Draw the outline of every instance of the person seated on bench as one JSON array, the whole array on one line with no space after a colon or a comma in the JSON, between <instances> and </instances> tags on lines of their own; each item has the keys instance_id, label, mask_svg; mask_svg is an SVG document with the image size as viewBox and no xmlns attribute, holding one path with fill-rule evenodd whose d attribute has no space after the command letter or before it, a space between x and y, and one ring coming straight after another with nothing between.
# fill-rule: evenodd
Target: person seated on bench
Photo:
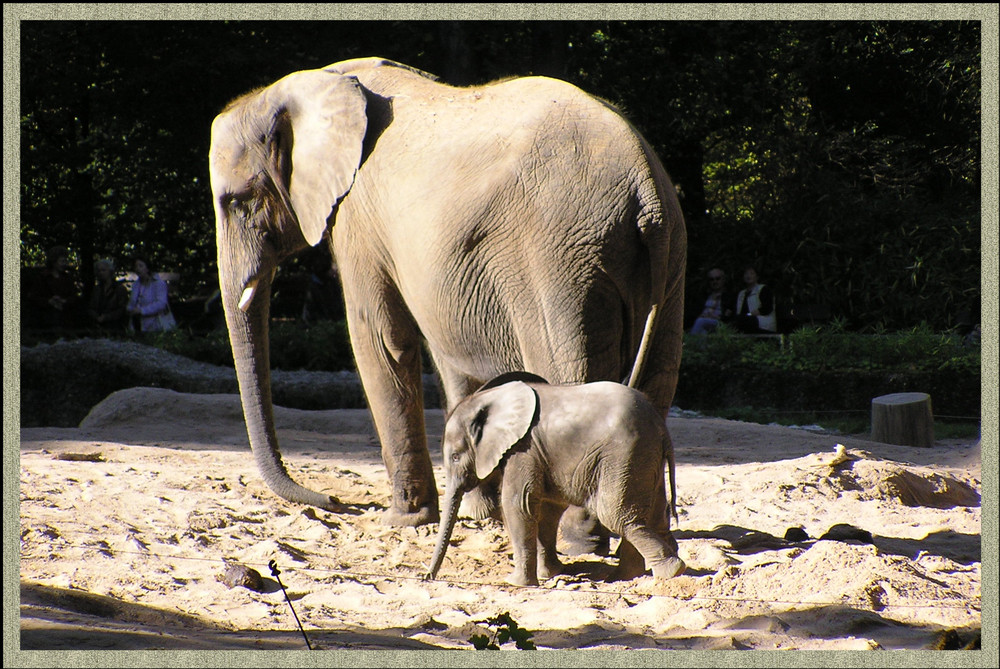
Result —
<instances>
[{"instance_id":1,"label":"person seated on bench","mask_svg":"<svg viewBox=\"0 0 1000 669\"><path fill-rule=\"evenodd\" d=\"M764 284L758 283L758 275L754 266L747 266L744 270L743 275L744 289L737 294L737 312L732 324L738 331L744 334L776 334L777 328L774 296L770 288Z\"/></svg>"},{"instance_id":2,"label":"person seated on bench","mask_svg":"<svg viewBox=\"0 0 1000 669\"><path fill-rule=\"evenodd\" d=\"M705 334L716 330L720 322L729 322L735 314L735 295L727 290L725 273L721 268L713 267L707 274L709 285L709 294L706 300L702 311L691 327L690 334L694 335Z\"/></svg>"}]
</instances>

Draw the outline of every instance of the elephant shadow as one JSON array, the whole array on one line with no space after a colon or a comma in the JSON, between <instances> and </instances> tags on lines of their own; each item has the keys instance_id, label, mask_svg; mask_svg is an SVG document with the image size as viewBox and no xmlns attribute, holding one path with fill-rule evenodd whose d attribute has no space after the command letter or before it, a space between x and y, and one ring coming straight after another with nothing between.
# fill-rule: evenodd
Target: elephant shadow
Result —
<instances>
[{"instance_id":1,"label":"elephant shadow","mask_svg":"<svg viewBox=\"0 0 1000 669\"><path fill-rule=\"evenodd\" d=\"M593 581L607 581L611 576L614 569L614 565L600 560L589 560L585 559L569 562L563 562L563 566L560 572L559 576L582 580Z\"/></svg>"},{"instance_id":2,"label":"elephant shadow","mask_svg":"<svg viewBox=\"0 0 1000 669\"><path fill-rule=\"evenodd\" d=\"M928 534L922 539L906 539L890 537L874 536L874 543L880 552L894 554L915 559L922 553L936 555L964 565L968 565L981 561L982 545L981 535L957 533L952 530L946 530Z\"/></svg>"},{"instance_id":3,"label":"elephant shadow","mask_svg":"<svg viewBox=\"0 0 1000 669\"><path fill-rule=\"evenodd\" d=\"M613 575L618 561L611 563L596 560L579 560L571 562L564 562L559 575L552 578L568 577L573 581L604 582L618 582ZM714 570L693 568L689 565L683 573L686 576L698 577L714 574ZM650 575L651 571L646 569L642 575Z\"/></svg>"},{"instance_id":4,"label":"elephant shadow","mask_svg":"<svg viewBox=\"0 0 1000 669\"><path fill-rule=\"evenodd\" d=\"M376 502L357 503L343 502L338 498L334 497L335 503L333 507L329 509L330 513L341 515L359 516L370 510L383 511L385 506ZM336 530L340 527L335 521L331 521L326 519L318 513L315 509L308 507L303 511L303 515L308 518L319 522L332 530Z\"/></svg>"},{"instance_id":5,"label":"elephant shadow","mask_svg":"<svg viewBox=\"0 0 1000 669\"><path fill-rule=\"evenodd\" d=\"M730 545L723 551L746 555L774 549L789 548L810 543L799 541L789 541L766 532L755 530L734 525L719 525L709 530L673 530L674 537L679 541L687 539L709 539L725 541Z\"/></svg>"},{"instance_id":6,"label":"elephant shadow","mask_svg":"<svg viewBox=\"0 0 1000 669\"><path fill-rule=\"evenodd\" d=\"M558 576L552 578L567 577L574 581L605 582L615 582L614 573L619 561L619 556L616 550L606 560L598 559L574 559L566 560L567 556L563 553L563 565ZM687 576L701 576L713 574L713 570L696 569L688 565L683 573ZM651 571L647 568L642 575L651 575ZM675 537L680 538L676 532Z\"/></svg>"},{"instance_id":7,"label":"elephant shadow","mask_svg":"<svg viewBox=\"0 0 1000 669\"><path fill-rule=\"evenodd\" d=\"M977 534L964 534L947 530L928 534L922 539L913 539L870 535L871 541L864 539L831 539L842 541L856 541L873 544L881 553L899 555L915 560L921 553L936 555L966 565L981 561L981 536ZM694 539L711 539L724 541L730 544L723 551L746 555L771 550L787 549L797 547L808 548L821 538L804 537L800 540L790 540L761 531L734 525L720 525L708 530L686 531L673 531L677 540Z\"/></svg>"}]
</instances>

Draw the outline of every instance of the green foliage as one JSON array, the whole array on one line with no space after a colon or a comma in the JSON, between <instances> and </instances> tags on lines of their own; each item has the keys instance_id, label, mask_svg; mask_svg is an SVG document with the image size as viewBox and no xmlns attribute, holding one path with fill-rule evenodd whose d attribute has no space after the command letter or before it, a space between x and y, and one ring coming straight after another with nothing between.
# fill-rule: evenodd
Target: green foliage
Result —
<instances>
[{"instance_id":1,"label":"green foliage","mask_svg":"<svg viewBox=\"0 0 1000 669\"><path fill-rule=\"evenodd\" d=\"M845 331L842 324L824 328L805 328L781 337L751 337L733 334L728 330L704 336L686 335L675 401L682 408L735 418L742 407L765 416L771 423L786 415L792 424L826 423L832 417L838 421L860 412L867 414L873 396L903 392L925 392L932 396L935 416L962 417L973 424L981 413L981 345L950 333L934 333L927 325L896 333L864 334ZM838 430L856 431L845 425Z\"/></svg>"},{"instance_id":2,"label":"green foliage","mask_svg":"<svg viewBox=\"0 0 1000 669\"><path fill-rule=\"evenodd\" d=\"M84 285L91 285L91 261L108 255L123 264L133 255L147 255L161 270L180 272L179 297L208 295L217 283L213 212L206 163L212 118L231 98L292 72L358 56L381 55L439 74L445 82L466 85L514 75L541 74L562 77L620 106L650 142L676 183L688 225L688 304L700 310L705 269L717 264L734 277L745 262L757 262L763 282L773 286L786 304L824 303L851 328L904 329L925 321L938 331L953 328L961 311L977 312L980 298L980 219L981 24L975 21L166 21L24 21L20 29L21 265L39 265L46 247L68 244Z\"/></svg>"},{"instance_id":3,"label":"green foliage","mask_svg":"<svg viewBox=\"0 0 1000 669\"><path fill-rule=\"evenodd\" d=\"M291 322L272 323L271 332L271 368L289 370L334 371L354 370L354 361L346 321L321 321L307 327L299 323Z\"/></svg>"},{"instance_id":4,"label":"green foliage","mask_svg":"<svg viewBox=\"0 0 1000 669\"><path fill-rule=\"evenodd\" d=\"M57 243L69 246L86 285L91 285L92 263L97 257L112 257L122 268L135 256L146 257L164 271L181 271L182 289L190 295L203 290L212 280L208 269L214 262L213 224L202 147L191 141L192 128L177 111L180 100L175 87L194 63L180 56L186 51L166 31L150 40L146 31L126 22L37 22L24 24L21 69L30 75L22 79L21 265L39 265L44 249Z\"/></svg>"},{"instance_id":5,"label":"green foliage","mask_svg":"<svg viewBox=\"0 0 1000 669\"><path fill-rule=\"evenodd\" d=\"M205 334L195 334L182 327L171 331L150 333L143 336L143 343L158 347L164 350L199 362L232 368L234 364L228 333L225 329L217 329Z\"/></svg>"},{"instance_id":6,"label":"green foliage","mask_svg":"<svg viewBox=\"0 0 1000 669\"><path fill-rule=\"evenodd\" d=\"M713 409L711 415L724 419L763 424L775 424L787 426L818 425L826 429L845 434L858 434L870 430L870 419L867 413L833 413L829 412L821 413L804 411L792 412L772 407L745 407L729 407Z\"/></svg>"},{"instance_id":7,"label":"green foliage","mask_svg":"<svg viewBox=\"0 0 1000 669\"><path fill-rule=\"evenodd\" d=\"M829 370L846 371L926 372L949 370L974 373L981 368L981 347L977 344L970 344L957 334L935 332L926 324L891 334L866 334L846 331L844 323L835 321L831 326L801 328L779 339L740 336L728 327L722 327L715 333L705 336L686 335L682 365L711 364L723 369L740 368L752 369L769 368L791 371L822 372Z\"/></svg>"},{"instance_id":8,"label":"green foliage","mask_svg":"<svg viewBox=\"0 0 1000 669\"><path fill-rule=\"evenodd\" d=\"M532 640L532 633L518 625L507 611L498 616L475 622L479 624L484 624L493 629L491 634L473 635L468 639L477 650L500 650L502 645L512 640L518 650L537 650Z\"/></svg>"},{"instance_id":9,"label":"green foliage","mask_svg":"<svg viewBox=\"0 0 1000 669\"><path fill-rule=\"evenodd\" d=\"M981 366L981 348L953 334L934 333L927 325L892 334L859 334L832 327L803 328L781 338L745 337L724 326L710 336L685 335L682 366L709 365L720 370L755 370L765 368L797 372L851 371L912 372L965 372L977 375ZM354 370L354 360L345 321L320 321L308 326L292 321L274 321L271 326L271 365L275 369L326 371ZM202 362L231 367L233 363L228 335L225 328L199 335L180 327L172 332L150 334L145 340L163 349Z\"/></svg>"},{"instance_id":10,"label":"green foliage","mask_svg":"<svg viewBox=\"0 0 1000 669\"><path fill-rule=\"evenodd\" d=\"M319 321L308 326L295 322L272 322L270 345L272 369L288 370L333 371L354 370L354 361L345 321ZM204 334L196 334L180 328L172 331L152 334L144 339L148 343L173 353L209 364L233 367L232 351L227 332L224 328Z\"/></svg>"}]
</instances>

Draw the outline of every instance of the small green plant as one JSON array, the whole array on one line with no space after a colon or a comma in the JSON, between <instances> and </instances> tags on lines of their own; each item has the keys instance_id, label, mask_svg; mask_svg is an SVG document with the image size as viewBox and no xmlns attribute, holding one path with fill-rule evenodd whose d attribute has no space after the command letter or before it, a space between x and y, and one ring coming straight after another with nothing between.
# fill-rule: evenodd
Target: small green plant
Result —
<instances>
[{"instance_id":1,"label":"small green plant","mask_svg":"<svg viewBox=\"0 0 1000 669\"><path fill-rule=\"evenodd\" d=\"M473 635L468 639L477 650L500 650L501 646L509 641L513 641L518 650L536 650L531 633L517 624L507 611L498 616L481 621L476 621L477 624L484 624L493 629L492 634L485 634Z\"/></svg>"}]
</instances>

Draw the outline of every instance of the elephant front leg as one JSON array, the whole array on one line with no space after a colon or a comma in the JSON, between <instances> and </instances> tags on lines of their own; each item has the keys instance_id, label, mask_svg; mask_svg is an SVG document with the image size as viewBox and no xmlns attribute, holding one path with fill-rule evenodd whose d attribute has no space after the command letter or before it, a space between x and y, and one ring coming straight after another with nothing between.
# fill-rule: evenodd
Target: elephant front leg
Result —
<instances>
[{"instance_id":1,"label":"elephant front leg","mask_svg":"<svg viewBox=\"0 0 1000 669\"><path fill-rule=\"evenodd\" d=\"M483 380L473 378L463 373L438 353L434 348L430 346L430 354L434 362L445 396L445 412L450 413L458 403L470 395L482 384ZM463 497L459 511L459 517L481 520L488 518L502 520L499 497L499 476L494 476L466 493Z\"/></svg>"},{"instance_id":2,"label":"elephant front leg","mask_svg":"<svg viewBox=\"0 0 1000 669\"><path fill-rule=\"evenodd\" d=\"M419 335L415 325L411 323L403 310L386 308L387 313L376 328L370 313L360 316L357 309L348 308L348 324L357 367L380 441L382 456L392 487L391 507L383 514L382 521L386 525L413 526L437 522L439 518L438 495L431 462L427 447L424 419ZM389 318L393 313L398 314L396 319Z\"/></svg>"},{"instance_id":3,"label":"elephant front leg","mask_svg":"<svg viewBox=\"0 0 1000 669\"><path fill-rule=\"evenodd\" d=\"M536 552L538 537L538 519L540 500L532 500L525 487L505 478L503 482L501 502L505 524L513 553L514 568L506 580L509 584L521 586L538 586Z\"/></svg>"},{"instance_id":4,"label":"elephant front leg","mask_svg":"<svg viewBox=\"0 0 1000 669\"><path fill-rule=\"evenodd\" d=\"M539 579L544 580L551 578L561 573L563 566L557 556L556 545L559 522L561 516L566 509L566 505L546 500L541 502L538 526L537 553L537 574Z\"/></svg>"}]
</instances>

